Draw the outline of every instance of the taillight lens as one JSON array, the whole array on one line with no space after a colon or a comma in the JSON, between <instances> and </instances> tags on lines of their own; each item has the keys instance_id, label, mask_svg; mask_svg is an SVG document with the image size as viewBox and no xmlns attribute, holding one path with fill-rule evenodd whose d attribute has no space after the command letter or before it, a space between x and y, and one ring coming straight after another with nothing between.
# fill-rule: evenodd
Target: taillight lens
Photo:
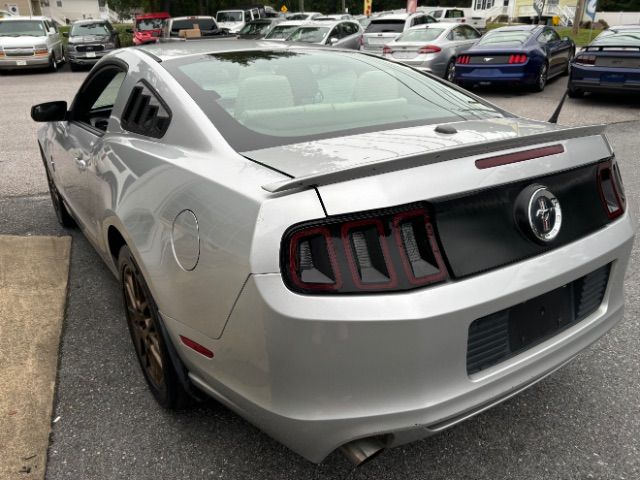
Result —
<instances>
[{"instance_id":1,"label":"taillight lens","mask_svg":"<svg viewBox=\"0 0 640 480\"><path fill-rule=\"evenodd\" d=\"M508 63L511 64L522 64L526 63L527 59L527 56L523 54L517 54L515 55L510 55Z\"/></svg>"},{"instance_id":2,"label":"taillight lens","mask_svg":"<svg viewBox=\"0 0 640 480\"><path fill-rule=\"evenodd\" d=\"M598 169L598 182L601 198L605 211L610 219L614 219L620 216L624 213L626 205L626 199L623 185L618 165L615 161L609 161L600 165Z\"/></svg>"},{"instance_id":3,"label":"taillight lens","mask_svg":"<svg viewBox=\"0 0 640 480\"><path fill-rule=\"evenodd\" d=\"M471 59L471 57L467 55L461 55L463 56L458 56L457 61L458 64L469 64Z\"/></svg>"},{"instance_id":4,"label":"taillight lens","mask_svg":"<svg viewBox=\"0 0 640 480\"><path fill-rule=\"evenodd\" d=\"M419 53L422 54L436 53L441 51L441 48L437 46L433 45L425 45L419 49Z\"/></svg>"},{"instance_id":5,"label":"taillight lens","mask_svg":"<svg viewBox=\"0 0 640 480\"><path fill-rule=\"evenodd\" d=\"M383 49L383 54L385 55L394 53L393 52L393 51L390 47L386 46L384 46Z\"/></svg>"},{"instance_id":6,"label":"taillight lens","mask_svg":"<svg viewBox=\"0 0 640 480\"><path fill-rule=\"evenodd\" d=\"M596 60L596 56L594 55L578 55L575 60L575 63L583 65L595 65Z\"/></svg>"},{"instance_id":7,"label":"taillight lens","mask_svg":"<svg viewBox=\"0 0 640 480\"><path fill-rule=\"evenodd\" d=\"M425 208L419 207L387 212L376 212L318 222L293 227L283 238L282 270L285 282L290 289L304 293L358 293L382 291L401 291L446 280L448 273L436 239L435 229Z\"/></svg>"}]
</instances>

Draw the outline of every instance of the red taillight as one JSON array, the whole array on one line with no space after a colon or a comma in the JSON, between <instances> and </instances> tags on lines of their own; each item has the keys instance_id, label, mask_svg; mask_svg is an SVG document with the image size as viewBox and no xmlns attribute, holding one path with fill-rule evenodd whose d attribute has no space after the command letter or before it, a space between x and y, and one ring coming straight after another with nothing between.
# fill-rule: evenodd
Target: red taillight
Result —
<instances>
[{"instance_id":1,"label":"red taillight","mask_svg":"<svg viewBox=\"0 0 640 480\"><path fill-rule=\"evenodd\" d=\"M594 55L578 55L575 60L575 64L576 63L583 65L595 65L596 60L596 56Z\"/></svg>"},{"instance_id":2,"label":"red taillight","mask_svg":"<svg viewBox=\"0 0 640 480\"><path fill-rule=\"evenodd\" d=\"M383 55L392 54L393 52L393 50L389 47L388 46L384 46L383 49Z\"/></svg>"},{"instance_id":3,"label":"red taillight","mask_svg":"<svg viewBox=\"0 0 640 480\"><path fill-rule=\"evenodd\" d=\"M515 55L510 55L508 63L511 64L522 64L526 62L527 60L527 56L523 54L517 54Z\"/></svg>"},{"instance_id":4,"label":"red taillight","mask_svg":"<svg viewBox=\"0 0 640 480\"><path fill-rule=\"evenodd\" d=\"M203 355L208 358L214 358L214 353L202 345L187 337L181 335L180 338L182 343L188 347Z\"/></svg>"},{"instance_id":5,"label":"red taillight","mask_svg":"<svg viewBox=\"0 0 640 480\"><path fill-rule=\"evenodd\" d=\"M471 57L467 55L462 55L457 58L457 63L460 64L469 64L471 59Z\"/></svg>"},{"instance_id":6,"label":"red taillight","mask_svg":"<svg viewBox=\"0 0 640 480\"><path fill-rule=\"evenodd\" d=\"M617 163L614 161L609 161L600 165L598 169L598 182L600 195L605 211L610 219L614 219L620 216L624 213L626 205L626 199L621 177Z\"/></svg>"},{"instance_id":7,"label":"red taillight","mask_svg":"<svg viewBox=\"0 0 640 480\"><path fill-rule=\"evenodd\" d=\"M433 45L425 45L419 49L419 54L423 54L436 53L441 51L441 48L437 46Z\"/></svg>"},{"instance_id":8,"label":"red taillight","mask_svg":"<svg viewBox=\"0 0 640 480\"><path fill-rule=\"evenodd\" d=\"M283 240L283 275L288 288L304 293L359 293L363 292L405 290L445 280L448 274L436 240L435 231L425 208L416 208L399 212L396 208L393 212L374 215L361 214L358 218L334 219L315 225L296 227Z\"/></svg>"}]
</instances>

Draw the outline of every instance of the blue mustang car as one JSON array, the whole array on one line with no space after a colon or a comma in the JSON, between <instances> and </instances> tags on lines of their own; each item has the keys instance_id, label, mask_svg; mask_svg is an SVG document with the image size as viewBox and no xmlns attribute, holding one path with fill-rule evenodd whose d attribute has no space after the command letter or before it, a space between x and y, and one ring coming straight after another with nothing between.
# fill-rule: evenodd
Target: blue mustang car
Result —
<instances>
[{"instance_id":1,"label":"blue mustang car","mask_svg":"<svg viewBox=\"0 0 640 480\"><path fill-rule=\"evenodd\" d=\"M549 78L568 73L571 59L575 52L575 43L567 37L561 38L552 27L535 25L520 25L500 28L490 31L465 53L457 57L455 72L455 80L459 85L467 87L479 84L503 84L526 85L537 91L543 91Z\"/></svg>"},{"instance_id":2,"label":"blue mustang car","mask_svg":"<svg viewBox=\"0 0 640 480\"><path fill-rule=\"evenodd\" d=\"M586 92L631 92L640 93L640 30L622 30L616 33L599 36L579 53L573 61L568 87L569 96L574 98L580 97Z\"/></svg>"}]
</instances>

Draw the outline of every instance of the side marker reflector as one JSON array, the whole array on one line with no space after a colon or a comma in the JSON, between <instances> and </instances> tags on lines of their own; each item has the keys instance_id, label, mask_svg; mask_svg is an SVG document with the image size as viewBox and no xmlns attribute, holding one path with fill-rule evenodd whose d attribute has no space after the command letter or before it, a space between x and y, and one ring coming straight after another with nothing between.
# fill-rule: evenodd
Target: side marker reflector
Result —
<instances>
[{"instance_id":1,"label":"side marker reflector","mask_svg":"<svg viewBox=\"0 0 640 480\"><path fill-rule=\"evenodd\" d=\"M186 337L181 335L180 338L183 344L208 358L214 358L214 353L202 345Z\"/></svg>"}]
</instances>

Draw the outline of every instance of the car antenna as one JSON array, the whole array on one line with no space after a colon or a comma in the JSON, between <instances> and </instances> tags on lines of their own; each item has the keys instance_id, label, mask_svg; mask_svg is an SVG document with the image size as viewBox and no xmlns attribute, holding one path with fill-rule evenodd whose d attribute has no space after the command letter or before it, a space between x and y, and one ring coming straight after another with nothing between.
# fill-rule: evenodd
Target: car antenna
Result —
<instances>
[{"instance_id":1,"label":"car antenna","mask_svg":"<svg viewBox=\"0 0 640 480\"><path fill-rule=\"evenodd\" d=\"M564 103L568 94L568 88L564 93L558 105L550 118L549 117L548 123L552 123L556 124Z\"/></svg>"}]
</instances>

